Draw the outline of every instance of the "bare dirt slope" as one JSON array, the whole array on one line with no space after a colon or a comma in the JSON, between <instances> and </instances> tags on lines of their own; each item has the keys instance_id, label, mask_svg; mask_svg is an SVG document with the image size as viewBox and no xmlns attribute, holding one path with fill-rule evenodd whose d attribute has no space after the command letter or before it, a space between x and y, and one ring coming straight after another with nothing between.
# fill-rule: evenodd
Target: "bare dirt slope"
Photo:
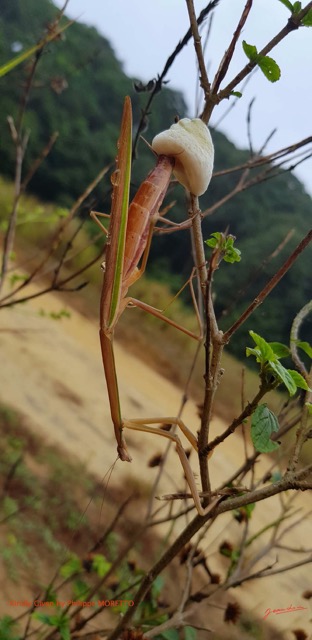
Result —
<instances>
[{"instance_id":1,"label":"bare dirt slope","mask_svg":"<svg viewBox=\"0 0 312 640\"><path fill-rule=\"evenodd\" d=\"M53 320L46 315L42 316L37 312L44 307L45 314L61 309L62 304L56 296L50 295L42 299L35 299L27 305L1 311L0 322L0 401L9 404L30 417L31 421L48 442L56 443L85 462L88 468L102 477L116 458L116 448L111 423L100 354L96 324L71 309L71 319ZM233 593L233 598L260 618L268 608L302 607L306 609L282 615L270 614L270 622L285 633L285 639L294 639L289 629L304 628L311 631L311 602L302 598L302 593L311 587L309 564L276 577L249 582ZM181 400L181 391L116 344L116 349L123 414L128 417L168 416L177 414ZM127 490L135 478L143 484L151 484L158 471L147 468L147 461L152 455L161 451L167 442L148 434L128 433L127 440L133 459L132 464L117 462L110 483L125 484ZM211 461L211 476L215 487L241 463L243 446L239 435L234 434ZM202 546L208 550L210 568L214 571L220 570L218 546L224 539L235 540L240 528L230 515L224 515L213 528L213 543ZM253 515L254 529L259 529L278 518L280 511L280 498L271 498L262 510L258 504ZM165 475L157 492L167 493L183 487L181 469L177 455L173 451L170 463L170 477ZM283 543L301 545L306 548L311 547L312 533L312 518L307 516L293 538L288 534ZM198 426L196 407L189 401L183 415L185 421L195 432ZM307 494L299 496L295 506L308 512L310 499ZM297 555L281 551L278 556L282 564L300 559ZM276 560L276 552L265 559L260 559L254 571ZM250 546L250 556L261 549L265 539ZM220 432L224 426L220 420L214 419L214 433Z\"/></svg>"}]
</instances>

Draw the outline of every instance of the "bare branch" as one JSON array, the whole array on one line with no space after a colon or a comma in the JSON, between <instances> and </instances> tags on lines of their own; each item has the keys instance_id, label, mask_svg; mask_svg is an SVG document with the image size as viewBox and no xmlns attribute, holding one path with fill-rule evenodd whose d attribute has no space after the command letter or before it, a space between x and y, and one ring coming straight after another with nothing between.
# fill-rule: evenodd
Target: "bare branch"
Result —
<instances>
[{"instance_id":1,"label":"bare branch","mask_svg":"<svg viewBox=\"0 0 312 640\"><path fill-rule=\"evenodd\" d=\"M259 294L235 323L225 332L224 337L225 342L228 342L237 329L244 323L251 314L265 299L291 267L300 255L312 240L312 230L310 230L282 266L262 290Z\"/></svg>"},{"instance_id":2,"label":"bare branch","mask_svg":"<svg viewBox=\"0 0 312 640\"><path fill-rule=\"evenodd\" d=\"M210 85L206 69L203 52L201 44L201 37L199 33L198 24L196 18L195 10L193 0L186 0L190 23L193 37L195 50L197 58L199 70L199 78L200 84L204 92L205 101L210 93Z\"/></svg>"}]
</instances>

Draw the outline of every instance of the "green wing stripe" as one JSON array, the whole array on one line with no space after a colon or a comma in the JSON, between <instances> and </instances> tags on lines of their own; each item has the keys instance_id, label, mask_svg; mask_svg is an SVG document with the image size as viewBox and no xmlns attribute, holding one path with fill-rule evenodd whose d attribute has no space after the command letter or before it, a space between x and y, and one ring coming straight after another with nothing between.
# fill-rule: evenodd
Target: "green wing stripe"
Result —
<instances>
[{"instance_id":1,"label":"green wing stripe","mask_svg":"<svg viewBox=\"0 0 312 640\"><path fill-rule=\"evenodd\" d=\"M132 119L130 98L126 97L119 144L118 167L119 174L118 179L116 205L120 210L117 214L120 219L118 236L116 249L114 277L112 288L111 302L109 316L109 325L112 325L119 305L122 280L125 245L127 227L129 203L131 168L132 146Z\"/></svg>"}]
</instances>

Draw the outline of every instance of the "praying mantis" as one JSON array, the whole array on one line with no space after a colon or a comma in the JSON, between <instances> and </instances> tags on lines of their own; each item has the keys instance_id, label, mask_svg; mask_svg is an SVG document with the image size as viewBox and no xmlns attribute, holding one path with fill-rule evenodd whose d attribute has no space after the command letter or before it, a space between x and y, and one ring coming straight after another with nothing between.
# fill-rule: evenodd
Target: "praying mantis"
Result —
<instances>
[{"instance_id":1,"label":"praying mantis","mask_svg":"<svg viewBox=\"0 0 312 640\"><path fill-rule=\"evenodd\" d=\"M185 452L178 436L153 425L169 423L177 425L197 452L197 439L180 418L174 417L128 419L122 418L113 346L114 330L123 311L129 306L136 306L163 320L198 341L200 337L166 317L158 310L141 301L128 296L128 288L140 278L145 269L154 227L159 215L159 210L168 188L173 169L179 181L193 192L206 190L205 182L210 181L213 159L213 149L209 131L202 121L185 119L180 121L180 126L177 130L178 134L186 135L186 142L181 146L179 135L171 139L171 129L166 137L162 133L154 139L152 146L165 148L165 152L159 152L156 165L141 185L129 207L132 145L132 110L130 98L125 97L119 140L117 145L118 151L115 170L111 179L113 187L112 206L108 232L98 217L106 215L91 211L91 216L107 236L105 255L105 261L102 265L104 273L100 304L100 340L103 364L107 387L112 421L114 426L118 456L123 461L131 461L124 435L124 429L129 429L161 435L174 442L198 513L203 515L204 511L201 505L194 478ZM194 139L195 163L197 157L197 168L193 166L194 158L189 159L190 132ZM205 151L209 161L207 168L201 148ZM193 130L198 131L200 135L196 137ZM194 303L195 297L191 286Z\"/></svg>"}]
</instances>

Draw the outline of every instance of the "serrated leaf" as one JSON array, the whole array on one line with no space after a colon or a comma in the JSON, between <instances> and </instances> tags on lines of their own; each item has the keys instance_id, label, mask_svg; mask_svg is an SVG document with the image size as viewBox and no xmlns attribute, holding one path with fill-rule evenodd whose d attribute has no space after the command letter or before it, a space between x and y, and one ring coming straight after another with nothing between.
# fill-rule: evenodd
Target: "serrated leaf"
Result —
<instances>
[{"instance_id":1,"label":"serrated leaf","mask_svg":"<svg viewBox=\"0 0 312 640\"><path fill-rule=\"evenodd\" d=\"M261 353L259 349L247 347L246 350L246 356L249 357L250 355L254 355L256 358L257 362L261 362Z\"/></svg>"},{"instance_id":2,"label":"serrated leaf","mask_svg":"<svg viewBox=\"0 0 312 640\"><path fill-rule=\"evenodd\" d=\"M288 369L288 372L292 378L297 387L303 389L307 391L311 390L303 376L298 372L296 370L292 370Z\"/></svg>"},{"instance_id":3,"label":"serrated leaf","mask_svg":"<svg viewBox=\"0 0 312 640\"><path fill-rule=\"evenodd\" d=\"M304 17L301 22L304 26L311 27L312 25L312 9L310 9L306 15Z\"/></svg>"},{"instance_id":4,"label":"serrated leaf","mask_svg":"<svg viewBox=\"0 0 312 640\"><path fill-rule=\"evenodd\" d=\"M269 81L273 83L279 80L281 75L281 70L276 61L268 56L259 56L257 62L261 70Z\"/></svg>"},{"instance_id":5,"label":"serrated leaf","mask_svg":"<svg viewBox=\"0 0 312 640\"><path fill-rule=\"evenodd\" d=\"M233 247L229 249L228 249L224 257L224 261L230 263L232 263L241 261L241 251Z\"/></svg>"},{"instance_id":6,"label":"serrated leaf","mask_svg":"<svg viewBox=\"0 0 312 640\"><path fill-rule=\"evenodd\" d=\"M252 338L260 351L261 357L261 362L264 363L268 361L274 361L276 358L274 352L269 343L266 342L264 338L263 338L258 334L254 332L252 330L248 332Z\"/></svg>"},{"instance_id":7,"label":"serrated leaf","mask_svg":"<svg viewBox=\"0 0 312 640\"><path fill-rule=\"evenodd\" d=\"M283 4L284 4L285 7L289 9L292 14L293 12L293 6L289 0L278 0Z\"/></svg>"},{"instance_id":8,"label":"serrated leaf","mask_svg":"<svg viewBox=\"0 0 312 640\"><path fill-rule=\"evenodd\" d=\"M290 349L285 345L281 343L277 342L270 342L268 343L273 350L277 358L289 357L290 353Z\"/></svg>"},{"instance_id":9,"label":"serrated leaf","mask_svg":"<svg viewBox=\"0 0 312 640\"><path fill-rule=\"evenodd\" d=\"M304 341L296 341L296 346L300 348L311 358L312 358L312 347L308 342Z\"/></svg>"},{"instance_id":10,"label":"serrated leaf","mask_svg":"<svg viewBox=\"0 0 312 640\"><path fill-rule=\"evenodd\" d=\"M290 396L293 396L296 392L297 386L292 377L286 368L278 361L274 362L270 362L270 366L273 371L276 375L279 381L285 385L287 389Z\"/></svg>"},{"instance_id":11,"label":"serrated leaf","mask_svg":"<svg viewBox=\"0 0 312 640\"><path fill-rule=\"evenodd\" d=\"M242 43L243 49L246 55L249 59L252 62L256 62L258 57L258 54L256 46L248 44L245 40Z\"/></svg>"},{"instance_id":12,"label":"serrated leaf","mask_svg":"<svg viewBox=\"0 0 312 640\"><path fill-rule=\"evenodd\" d=\"M211 234L210 233L210 238L206 240L205 239L205 244L210 247L215 248L220 241L222 236L221 232L215 232Z\"/></svg>"},{"instance_id":13,"label":"serrated leaf","mask_svg":"<svg viewBox=\"0 0 312 640\"><path fill-rule=\"evenodd\" d=\"M216 238L212 238L210 239L205 241L205 244L208 246L212 248L215 248L218 243L218 240Z\"/></svg>"},{"instance_id":14,"label":"serrated leaf","mask_svg":"<svg viewBox=\"0 0 312 640\"><path fill-rule=\"evenodd\" d=\"M254 446L257 451L261 453L268 453L278 449L279 445L271 440L271 437L273 433L278 431L279 427L278 421L276 417L268 408L266 404L258 406L252 415L251 426L251 435Z\"/></svg>"}]
</instances>

